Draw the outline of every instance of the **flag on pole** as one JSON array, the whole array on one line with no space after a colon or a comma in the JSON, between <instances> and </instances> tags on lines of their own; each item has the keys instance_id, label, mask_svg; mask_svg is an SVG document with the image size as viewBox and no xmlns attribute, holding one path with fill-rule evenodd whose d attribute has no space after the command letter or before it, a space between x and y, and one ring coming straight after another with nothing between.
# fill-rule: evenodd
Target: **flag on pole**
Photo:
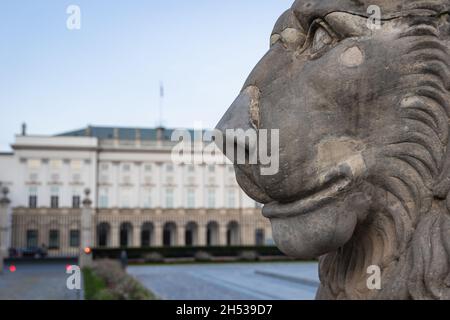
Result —
<instances>
[{"instance_id":1,"label":"flag on pole","mask_svg":"<svg viewBox=\"0 0 450 320\"><path fill-rule=\"evenodd\" d=\"M165 93L164 90L164 85L162 81L160 83L160 92L159 115L159 126L162 127L163 125L163 102Z\"/></svg>"}]
</instances>

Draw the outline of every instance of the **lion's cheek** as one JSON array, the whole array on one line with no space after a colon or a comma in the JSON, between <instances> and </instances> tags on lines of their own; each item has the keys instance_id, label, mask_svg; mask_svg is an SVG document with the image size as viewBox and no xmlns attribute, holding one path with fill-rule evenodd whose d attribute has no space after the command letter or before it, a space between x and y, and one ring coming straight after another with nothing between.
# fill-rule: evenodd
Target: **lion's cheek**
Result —
<instances>
[{"instance_id":1,"label":"lion's cheek","mask_svg":"<svg viewBox=\"0 0 450 320\"><path fill-rule=\"evenodd\" d=\"M356 195L352 195L343 200L339 205L332 203L313 212L303 215L287 218L279 219L277 218L271 219L274 240L281 251L290 256L305 260L316 258L322 255L336 250L343 246L350 240L354 233L361 211L366 210L366 206L352 206L350 203L354 201Z\"/></svg>"}]
</instances>

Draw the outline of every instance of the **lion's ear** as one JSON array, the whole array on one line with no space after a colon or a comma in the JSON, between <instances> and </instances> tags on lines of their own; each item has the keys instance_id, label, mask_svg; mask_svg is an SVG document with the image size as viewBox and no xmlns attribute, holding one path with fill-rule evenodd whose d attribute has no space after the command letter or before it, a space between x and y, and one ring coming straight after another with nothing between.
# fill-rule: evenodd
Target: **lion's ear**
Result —
<instances>
[{"instance_id":1,"label":"lion's ear","mask_svg":"<svg viewBox=\"0 0 450 320\"><path fill-rule=\"evenodd\" d=\"M336 12L328 14L325 18L325 21L332 27L334 31L343 37L348 37L367 36L371 35L371 29L368 28L367 23L367 18L362 17L355 15L343 12Z\"/></svg>"}]
</instances>

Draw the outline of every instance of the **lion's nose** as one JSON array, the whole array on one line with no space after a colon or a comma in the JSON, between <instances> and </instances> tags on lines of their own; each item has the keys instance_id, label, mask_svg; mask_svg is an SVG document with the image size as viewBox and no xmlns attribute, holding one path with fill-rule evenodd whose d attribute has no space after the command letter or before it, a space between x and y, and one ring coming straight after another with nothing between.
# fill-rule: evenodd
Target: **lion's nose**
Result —
<instances>
[{"instance_id":1,"label":"lion's nose","mask_svg":"<svg viewBox=\"0 0 450 320\"><path fill-rule=\"evenodd\" d=\"M258 113L259 118L259 110L256 110L259 99L259 89L257 92L254 87L243 90L230 107L215 128L221 133L222 141L216 141L218 146L225 155L234 163L236 163L236 157L240 151L245 153L247 155L254 151L257 145L257 139L255 127L255 113ZM232 147L234 152L230 152Z\"/></svg>"}]
</instances>

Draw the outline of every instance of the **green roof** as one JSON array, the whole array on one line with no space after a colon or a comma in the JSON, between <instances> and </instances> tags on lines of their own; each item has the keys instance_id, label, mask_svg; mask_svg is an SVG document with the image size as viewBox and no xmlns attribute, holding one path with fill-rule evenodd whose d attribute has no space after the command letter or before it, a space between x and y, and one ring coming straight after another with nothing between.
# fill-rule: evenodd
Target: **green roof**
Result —
<instances>
[{"instance_id":1,"label":"green roof","mask_svg":"<svg viewBox=\"0 0 450 320\"><path fill-rule=\"evenodd\" d=\"M110 127L88 126L88 127L81 129L67 132L56 135L62 137L95 137L101 140L114 139L116 134L119 140L137 140L140 136L140 140L157 141L157 132L159 128L144 128L122 127ZM172 133L177 129L171 129L163 128L163 140L170 141ZM194 131L195 130L189 129L189 131L193 138Z\"/></svg>"}]
</instances>

